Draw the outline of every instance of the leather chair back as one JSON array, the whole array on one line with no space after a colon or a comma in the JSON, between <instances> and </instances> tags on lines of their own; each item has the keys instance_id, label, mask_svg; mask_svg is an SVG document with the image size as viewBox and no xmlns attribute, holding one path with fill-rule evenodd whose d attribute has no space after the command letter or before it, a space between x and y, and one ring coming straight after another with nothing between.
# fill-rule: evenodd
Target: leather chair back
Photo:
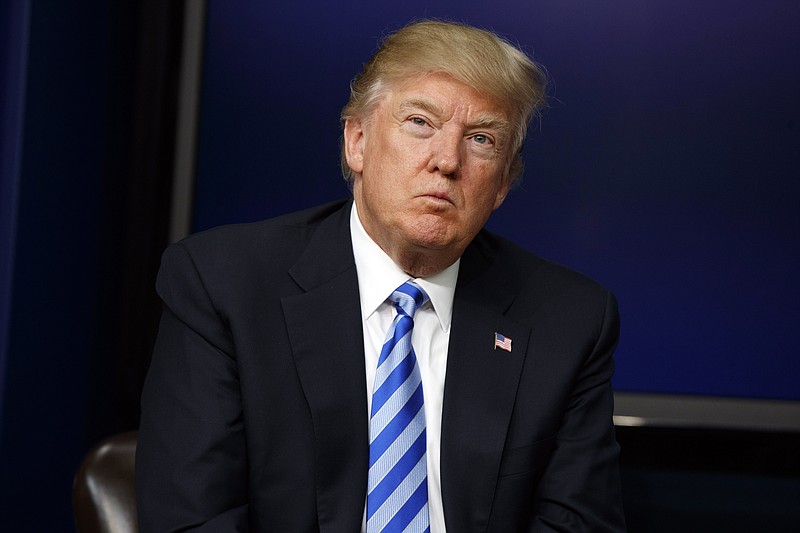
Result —
<instances>
[{"instance_id":1,"label":"leather chair back","mask_svg":"<svg viewBox=\"0 0 800 533\"><path fill-rule=\"evenodd\" d=\"M135 485L135 452L138 432L129 432L112 436L100 443L86 455L75 477L73 488L73 509L78 533L134 533L138 531L136 512Z\"/></svg>"}]
</instances>

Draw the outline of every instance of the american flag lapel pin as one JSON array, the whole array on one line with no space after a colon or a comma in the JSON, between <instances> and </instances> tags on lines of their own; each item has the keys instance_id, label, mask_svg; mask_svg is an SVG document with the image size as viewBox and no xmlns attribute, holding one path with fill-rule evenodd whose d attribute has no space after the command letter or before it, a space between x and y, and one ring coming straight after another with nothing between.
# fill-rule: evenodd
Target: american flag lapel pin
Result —
<instances>
[{"instance_id":1,"label":"american flag lapel pin","mask_svg":"<svg viewBox=\"0 0 800 533\"><path fill-rule=\"evenodd\" d=\"M499 347L501 349L506 351L510 353L512 348L511 347L512 339L509 338L499 333L495 332L494 337L494 351Z\"/></svg>"}]
</instances>

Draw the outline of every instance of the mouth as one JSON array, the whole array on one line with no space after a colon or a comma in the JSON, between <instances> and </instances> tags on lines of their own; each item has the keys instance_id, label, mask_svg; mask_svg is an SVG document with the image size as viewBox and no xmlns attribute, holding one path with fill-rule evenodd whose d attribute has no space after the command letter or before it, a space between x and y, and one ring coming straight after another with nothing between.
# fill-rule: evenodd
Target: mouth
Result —
<instances>
[{"instance_id":1,"label":"mouth","mask_svg":"<svg viewBox=\"0 0 800 533\"><path fill-rule=\"evenodd\" d=\"M449 195L445 192L432 192L428 193L422 194L417 197L430 201L435 204L440 205L454 205L452 200Z\"/></svg>"}]
</instances>

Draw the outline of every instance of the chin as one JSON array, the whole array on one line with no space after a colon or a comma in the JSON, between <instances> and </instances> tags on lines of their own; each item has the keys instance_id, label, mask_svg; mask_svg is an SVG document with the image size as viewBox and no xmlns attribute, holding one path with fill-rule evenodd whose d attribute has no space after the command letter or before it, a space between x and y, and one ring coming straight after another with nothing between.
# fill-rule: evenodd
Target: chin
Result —
<instances>
[{"instance_id":1,"label":"chin","mask_svg":"<svg viewBox=\"0 0 800 533\"><path fill-rule=\"evenodd\" d=\"M407 235L408 241L416 247L433 250L443 250L453 247L456 241L452 235L437 233L427 233Z\"/></svg>"},{"instance_id":2,"label":"chin","mask_svg":"<svg viewBox=\"0 0 800 533\"><path fill-rule=\"evenodd\" d=\"M435 214L423 214L412 218L406 221L400 228L410 243L420 247L432 249L444 249L455 246L459 240L458 236L459 232L453 230L460 225L450 217L445 217Z\"/></svg>"}]
</instances>

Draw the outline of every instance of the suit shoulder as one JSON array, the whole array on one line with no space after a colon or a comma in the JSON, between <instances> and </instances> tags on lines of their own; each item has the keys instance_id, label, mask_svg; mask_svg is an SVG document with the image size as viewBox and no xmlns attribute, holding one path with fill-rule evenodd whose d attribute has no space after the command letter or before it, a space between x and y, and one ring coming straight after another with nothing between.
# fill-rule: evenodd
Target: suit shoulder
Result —
<instances>
[{"instance_id":1,"label":"suit shoulder","mask_svg":"<svg viewBox=\"0 0 800 533\"><path fill-rule=\"evenodd\" d=\"M171 265L180 270L185 269L186 260L202 275L246 278L250 276L275 275L282 273L297 260L322 222L337 217L343 225L349 217L349 201L339 201L261 221L220 226L191 235L167 248L162 259L162 270L170 270Z\"/></svg>"},{"instance_id":2,"label":"suit shoulder","mask_svg":"<svg viewBox=\"0 0 800 533\"><path fill-rule=\"evenodd\" d=\"M291 255L290 250L293 246L302 246L318 227L320 223L348 205L349 201L339 201L259 221L218 226L191 235L171 246L185 248L192 256L211 257L247 256L254 253L260 256L266 251L282 249L284 256Z\"/></svg>"},{"instance_id":3,"label":"suit shoulder","mask_svg":"<svg viewBox=\"0 0 800 533\"><path fill-rule=\"evenodd\" d=\"M523 323L549 323L554 327L575 332L584 332L587 338L595 338L606 324L618 328L618 315L616 299L611 291L584 274L541 257L504 238L485 232L476 243L481 255L488 265L473 281L473 291L487 299L491 298L490 292L510 293L510 306L506 310L507 314ZM475 285L482 287L476 290Z\"/></svg>"},{"instance_id":4,"label":"suit shoulder","mask_svg":"<svg viewBox=\"0 0 800 533\"><path fill-rule=\"evenodd\" d=\"M482 231L474 241L473 245L495 276L500 274L510 282L520 285L545 285L552 288L558 288L571 287L592 292L607 293L607 289L588 276L571 268L544 258L503 237L499 236L487 231Z\"/></svg>"}]
</instances>

